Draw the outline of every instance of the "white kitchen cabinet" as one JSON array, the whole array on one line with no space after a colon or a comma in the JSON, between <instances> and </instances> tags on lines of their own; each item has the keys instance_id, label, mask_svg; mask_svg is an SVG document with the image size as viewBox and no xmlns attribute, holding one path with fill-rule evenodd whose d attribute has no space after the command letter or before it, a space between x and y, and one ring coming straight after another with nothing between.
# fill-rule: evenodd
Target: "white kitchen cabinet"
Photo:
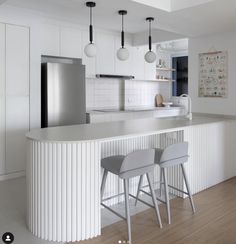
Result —
<instances>
[{"instance_id":1,"label":"white kitchen cabinet","mask_svg":"<svg viewBox=\"0 0 236 244\"><path fill-rule=\"evenodd\" d=\"M44 24L41 31L41 54L44 55L59 56L60 54L60 27L56 25L46 24Z\"/></svg>"},{"instance_id":2,"label":"white kitchen cabinet","mask_svg":"<svg viewBox=\"0 0 236 244\"><path fill-rule=\"evenodd\" d=\"M77 58L82 58L82 33L80 30L71 28L67 28L63 27L62 29L61 27L61 32L60 51L60 55L64 57Z\"/></svg>"},{"instance_id":3,"label":"white kitchen cabinet","mask_svg":"<svg viewBox=\"0 0 236 244\"><path fill-rule=\"evenodd\" d=\"M25 27L22 27L14 25L8 25L7 23L6 28L6 80L7 78L6 87L6 95L14 96L15 95L20 95L24 96L29 95L29 29Z\"/></svg>"},{"instance_id":4,"label":"white kitchen cabinet","mask_svg":"<svg viewBox=\"0 0 236 244\"><path fill-rule=\"evenodd\" d=\"M25 133L29 131L29 56L30 58L29 28L14 25L4 24L0 24L0 104L0 174L3 175L23 171L25 168L26 160Z\"/></svg>"},{"instance_id":5,"label":"white kitchen cabinet","mask_svg":"<svg viewBox=\"0 0 236 244\"><path fill-rule=\"evenodd\" d=\"M5 170L5 25L0 23L0 70L0 175L3 174L4 174Z\"/></svg>"},{"instance_id":6,"label":"white kitchen cabinet","mask_svg":"<svg viewBox=\"0 0 236 244\"><path fill-rule=\"evenodd\" d=\"M115 73L118 75L134 75L133 66L133 47L131 46L131 42L132 42L131 38L126 38L125 47L129 52L129 56L128 60L122 61L117 58L117 52L121 47L121 41L120 37L116 37L115 40L115 48L114 52L115 58Z\"/></svg>"},{"instance_id":7,"label":"white kitchen cabinet","mask_svg":"<svg viewBox=\"0 0 236 244\"><path fill-rule=\"evenodd\" d=\"M89 42L89 35L87 31L83 31L82 34L82 62L86 67L86 77L89 78L94 78L96 74L96 57L87 57L84 52L85 45L86 46ZM96 43L96 34L94 34L94 40Z\"/></svg>"},{"instance_id":8,"label":"white kitchen cabinet","mask_svg":"<svg viewBox=\"0 0 236 244\"><path fill-rule=\"evenodd\" d=\"M25 170L26 160L26 140L25 135L29 130L29 96L7 96L6 99L6 173L11 173L20 171Z\"/></svg>"},{"instance_id":9,"label":"white kitchen cabinet","mask_svg":"<svg viewBox=\"0 0 236 244\"><path fill-rule=\"evenodd\" d=\"M101 74L114 74L115 72L115 37L112 35L100 33L97 33L97 37L96 42L97 47L96 66L96 73Z\"/></svg>"},{"instance_id":10,"label":"white kitchen cabinet","mask_svg":"<svg viewBox=\"0 0 236 244\"><path fill-rule=\"evenodd\" d=\"M133 72L136 80L143 80L144 78L144 47L133 47Z\"/></svg>"}]
</instances>

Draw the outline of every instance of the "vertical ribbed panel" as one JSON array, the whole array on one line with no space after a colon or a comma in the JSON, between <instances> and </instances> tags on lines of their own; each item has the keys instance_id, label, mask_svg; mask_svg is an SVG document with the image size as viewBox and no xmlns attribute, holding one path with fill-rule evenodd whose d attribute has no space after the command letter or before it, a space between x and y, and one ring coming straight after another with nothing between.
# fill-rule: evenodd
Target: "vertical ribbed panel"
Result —
<instances>
[{"instance_id":1,"label":"vertical ribbed panel","mask_svg":"<svg viewBox=\"0 0 236 244\"><path fill-rule=\"evenodd\" d=\"M234 146L236 138L236 127L235 122L230 120L226 122L220 122L212 124L201 125L188 128L184 129L184 139L189 142L189 152L190 156L188 164L185 166L189 180L191 189L194 194L208 188L234 176L235 176L236 170L234 166L235 162L236 151Z\"/></svg>"},{"instance_id":2,"label":"vertical ribbed panel","mask_svg":"<svg viewBox=\"0 0 236 244\"><path fill-rule=\"evenodd\" d=\"M70 143L57 143L41 142L28 140L27 186L28 222L28 226L32 233L38 237L46 240L62 242L77 241L88 239L100 235L101 228L100 205L100 157L101 150L98 142Z\"/></svg>"},{"instance_id":3,"label":"vertical ribbed panel","mask_svg":"<svg viewBox=\"0 0 236 244\"><path fill-rule=\"evenodd\" d=\"M57 143L43 142L28 140L27 145L27 218L28 226L32 233L38 237L46 240L62 242L78 241L88 239L100 235L101 229L100 200L100 182L101 174L100 159L106 157L120 154L125 155L135 150L150 148L163 148L176 142L189 141L189 161L185 165L186 170L192 192L197 193L216 184L236 175L236 166L235 162L236 154L235 146L236 138L236 121L228 121L201 125L197 126L187 127L179 131L150 135L100 141L65 143ZM116 176L109 174L106 186L104 198L123 192L123 184ZM168 168L168 180L170 184L184 190L182 174L179 167ZM130 192L134 194L136 193L138 178L133 178L130 183ZM153 177L154 182L159 182L159 169L158 165L155 169ZM107 202L111 205L115 204L119 201L123 201L122 197L119 199L113 199Z\"/></svg>"}]
</instances>

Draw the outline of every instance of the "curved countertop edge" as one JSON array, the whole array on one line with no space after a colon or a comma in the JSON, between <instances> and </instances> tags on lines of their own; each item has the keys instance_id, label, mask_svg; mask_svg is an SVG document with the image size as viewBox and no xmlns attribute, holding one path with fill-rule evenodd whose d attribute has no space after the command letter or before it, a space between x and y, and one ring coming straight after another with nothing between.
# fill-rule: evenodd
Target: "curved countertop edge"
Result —
<instances>
[{"instance_id":1,"label":"curved countertop edge","mask_svg":"<svg viewBox=\"0 0 236 244\"><path fill-rule=\"evenodd\" d=\"M145 135L150 135L158 133L164 133L170 131L177 130L175 129L181 130L187 127L197 126L200 125L220 122L232 120L236 120L234 117L226 116L206 115L200 114L194 114L192 121L182 117L154 118L150 118L129 120L123 121L113 122L109 122L90 124L52 127L41 129L35 129L27 133L26 136L29 139L37 141L46 142L50 142L54 143L58 142L63 143L72 143L96 141L115 140L125 137L133 137Z\"/></svg>"}]
</instances>

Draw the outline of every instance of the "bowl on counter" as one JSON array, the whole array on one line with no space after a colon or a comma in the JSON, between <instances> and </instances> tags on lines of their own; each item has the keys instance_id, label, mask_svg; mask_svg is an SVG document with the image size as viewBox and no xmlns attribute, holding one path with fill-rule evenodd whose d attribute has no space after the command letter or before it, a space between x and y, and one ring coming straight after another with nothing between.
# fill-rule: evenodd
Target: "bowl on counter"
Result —
<instances>
[{"instance_id":1,"label":"bowl on counter","mask_svg":"<svg viewBox=\"0 0 236 244\"><path fill-rule=\"evenodd\" d=\"M174 102L163 102L162 105L163 103L164 107L169 107L174 104L172 103Z\"/></svg>"}]
</instances>

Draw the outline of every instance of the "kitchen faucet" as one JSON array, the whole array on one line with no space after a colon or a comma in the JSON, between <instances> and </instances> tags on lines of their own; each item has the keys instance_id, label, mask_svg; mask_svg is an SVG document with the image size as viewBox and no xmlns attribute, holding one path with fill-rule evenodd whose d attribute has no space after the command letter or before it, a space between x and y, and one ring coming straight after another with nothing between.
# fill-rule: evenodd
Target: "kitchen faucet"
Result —
<instances>
[{"instance_id":1,"label":"kitchen faucet","mask_svg":"<svg viewBox=\"0 0 236 244\"><path fill-rule=\"evenodd\" d=\"M186 94L182 94L180 97L180 98L183 97L187 97L188 99L188 111L186 115L186 117L190 120L192 120L192 101L190 96Z\"/></svg>"}]
</instances>

